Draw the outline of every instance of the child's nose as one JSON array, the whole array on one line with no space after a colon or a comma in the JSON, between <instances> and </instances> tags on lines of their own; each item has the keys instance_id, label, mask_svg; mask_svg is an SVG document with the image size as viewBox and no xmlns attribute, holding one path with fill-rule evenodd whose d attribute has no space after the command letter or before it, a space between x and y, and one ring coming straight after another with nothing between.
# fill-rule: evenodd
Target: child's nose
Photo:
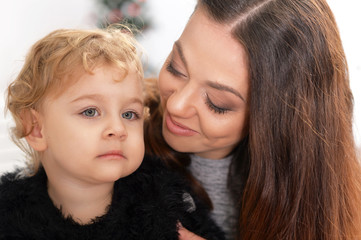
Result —
<instances>
[{"instance_id":1,"label":"child's nose","mask_svg":"<svg viewBox=\"0 0 361 240\"><path fill-rule=\"evenodd\" d=\"M118 138L125 139L127 136L127 131L125 126L120 117L117 118L112 118L108 123L108 125L104 131L104 132L103 136L106 138Z\"/></svg>"}]
</instances>

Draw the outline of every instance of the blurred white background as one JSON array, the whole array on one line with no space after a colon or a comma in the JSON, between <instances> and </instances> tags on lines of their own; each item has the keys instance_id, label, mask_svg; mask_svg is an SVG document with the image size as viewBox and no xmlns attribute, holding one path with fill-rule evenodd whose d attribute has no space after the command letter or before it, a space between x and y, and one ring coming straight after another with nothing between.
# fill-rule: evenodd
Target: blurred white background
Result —
<instances>
[{"instance_id":1,"label":"blurred white background","mask_svg":"<svg viewBox=\"0 0 361 240\"><path fill-rule=\"evenodd\" d=\"M4 92L7 86L17 75L23 63L24 58L31 45L36 41L51 31L60 28L95 28L98 12L95 0L13 0L0 2L0 22L3 28L0 39L0 90L1 94L0 105L0 173L14 169L14 167L23 165L24 158L22 153L11 141L7 130L12 124L10 116L4 116L3 112L4 106ZM174 42L181 33L195 5L196 0L147 0L147 14L152 20L152 25L139 40L144 47L150 64L156 73L160 68L169 52ZM361 97L360 93L361 89L361 30L359 26L361 22L361 1L353 0L328 0L338 23L349 65L350 77L355 100L354 131L357 145L361 145Z\"/></svg>"}]
</instances>

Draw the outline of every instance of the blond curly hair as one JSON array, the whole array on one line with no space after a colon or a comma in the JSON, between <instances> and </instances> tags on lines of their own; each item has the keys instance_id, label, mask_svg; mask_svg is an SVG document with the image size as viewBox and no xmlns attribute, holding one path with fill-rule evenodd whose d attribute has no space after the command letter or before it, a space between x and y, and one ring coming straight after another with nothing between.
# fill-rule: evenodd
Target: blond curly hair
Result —
<instances>
[{"instance_id":1,"label":"blond curly hair","mask_svg":"<svg viewBox=\"0 0 361 240\"><path fill-rule=\"evenodd\" d=\"M25 60L23 67L15 80L8 86L6 99L5 112L10 111L16 125L11 130L12 139L26 155L28 167L35 173L38 169L40 165L39 153L32 149L23 138L31 133L32 129L27 132L22 121L22 115L27 111L32 110L40 110L45 97L50 96L56 96L62 93L67 86L75 81L71 76L80 70L91 74L96 67L103 65L110 65L115 66L123 72L125 77L130 69L135 69L139 79L143 79L143 71L140 53L140 47L134 37L132 30L126 26L122 25L113 25L105 29L82 30L78 29L60 29L52 32L35 43L30 50Z\"/></svg>"}]
</instances>

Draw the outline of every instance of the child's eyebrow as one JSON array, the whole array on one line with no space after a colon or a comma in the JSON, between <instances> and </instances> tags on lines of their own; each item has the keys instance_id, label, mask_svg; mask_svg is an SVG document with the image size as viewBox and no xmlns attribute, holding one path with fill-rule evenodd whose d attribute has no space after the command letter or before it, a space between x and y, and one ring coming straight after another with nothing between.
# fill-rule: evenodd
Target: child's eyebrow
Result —
<instances>
[{"instance_id":1,"label":"child's eyebrow","mask_svg":"<svg viewBox=\"0 0 361 240\"><path fill-rule=\"evenodd\" d=\"M76 102L82 100L90 99L95 100L102 100L104 97L102 95L96 94L89 94L85 95L81 95L81 96L76 98L71 101L71 103Z\"/></svg>"},{"instance_id":2,"label":"child's eyebrow","mask_svg":"<svg viewBox=\"0 0 361 240\"><path fill-rule=\"evenodd\" d=\"M139 103L140 105L144 105L144 101L140 98L138 97L134 97L129 99L125 102L130 103Z\"/></svg>"},{"instance_id":3,"label":"child's eyebrow","mask_svg":"<svg viewBox=\"0 0 361 240\"><path fill-rule=\"evenodd\" d=\"M71 99L71 103L83 100L91 99L92 100L96 100L100 101L104 99L104 96L99 94L86 94L88 95L83 95L72 100ZM125 102L129 104L132 103L139 103L140 105L144 105L144 103L142 99L138 97L132 97L128 99Z\"/></svg>"}]
</instances>

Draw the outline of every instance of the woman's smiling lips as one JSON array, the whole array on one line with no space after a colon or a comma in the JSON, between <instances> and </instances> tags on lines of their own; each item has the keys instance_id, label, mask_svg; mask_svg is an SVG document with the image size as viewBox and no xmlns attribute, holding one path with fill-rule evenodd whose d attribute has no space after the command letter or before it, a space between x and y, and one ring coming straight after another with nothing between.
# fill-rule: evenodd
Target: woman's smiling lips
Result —
<instances>
[{"instance_id":1,"label":"woman's smiling lips","mask_svg":"<svg viewBox=\"0 0 361 240\"><path fill-rule=\"evenodd\" d=\"M196 134L197 134L197 132L191 129L176 122L171 118L169 114L166 114L165 117L166 126L170 132L176 135L183 136L192 136Z\"/></svg>"},{"instance_id":2,"label":"woman's smiling lips","mask_svg":"<svg viewBox=\"0 0 361 240\"><path fill-rule=\"evenodd\" d=\"M122 152L123 151L110 151L108 152L107 152L103 154L97 156L97 158L111 160L116 160L125 159L125 157Z\"/></svg>"}]
</instances>

